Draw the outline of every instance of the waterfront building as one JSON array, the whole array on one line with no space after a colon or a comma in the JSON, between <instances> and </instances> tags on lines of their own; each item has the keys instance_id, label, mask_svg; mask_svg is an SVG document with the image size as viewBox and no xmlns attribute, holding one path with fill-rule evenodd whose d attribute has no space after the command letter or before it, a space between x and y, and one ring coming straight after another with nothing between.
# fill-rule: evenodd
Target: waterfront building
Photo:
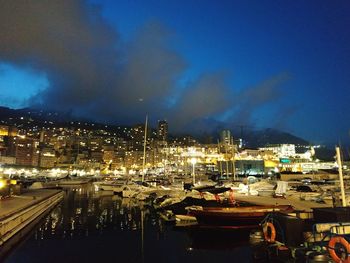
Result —
<instances>
[{"instance_id":1,"label":"waterfront building","mask_svg":"<svg viewBox=\"0 0 350 263\"><path fill-rule=\"evenodd\" d=\"M100 162L100 164L103 160L104 152L100 149L94 149L96 150L91 150L90 152L90 156L89 161L96 162Z\"/></svg>"},{"instance_id":2,"label":"waterfront building","mask_svg":"<svg viewBox=\"0 0 350 263\"><path fill-rule=\"evenodd\" d=\"M59 149L58 153L57 164L70 164L74 163L75 158L74 157L72 153L72 149L68 147L63 148Z\"/></svg>"},{"instance_id":3,"label":"waterfront building","mask_svg":"<svg viewBox=\"0 0 350 263\"><path fill-rule=\"evenodd\" d=\"M143 151L127 151L125 157L125 166L129 168L131 167L132 168L136 166L138 168L142 166L143 160Z\"/></svg>"},{"instance_id":4,"label":"waterfront building","mask_svg":"<svg viewBox=\"0 0 350 263\"><path fill-rule=\"evenodd\" d=\"M280 158L294 157L296 154L295 145L293 144L271 144L273 145L268 145L264 147L259 148L259 150L267 151L267 150L271 151L275 154Z\"/></svg>"},{"instance_id":5,"label":"waterfront building","mask_svg":"<svg viewBox=\"0 0 350 263\"><path fill-rule=\"evenodd\" d=\"M252 176L259 175L264 175L265 171L264 161L262 160L236 160L235 163L236 173L240 175L247 175L245 176L252 175Z\"/></svg>"},{"instance_id":6,"label":"waterfront building","mask_svg":"<svg viewBox=\"0 0 350 263\"><path fill-rule=\"evenodd\" d=\"M38 158L39 150L38 152L39 140L36 140L36 139L17 136L14 141L15 145L15 151L16 163L17 165L30 166L37 166L38 164Z\"/></svg>"},{"instance_id":7,"label":"waterfront building","mask_svg":"<svg viewBox=\"0 0 350 263\"><path fill-rule=\"evenodd\" d=\"M39 158L39 167L44 168L52 168L56 166L57 160L54 148L52 147L47 146L41 148Z\"/></svg>"},{"instance_id":8,"label":"waterfront building","mask_svg":"<svg viewBox=\"0 0 350 263\"><path fill-rule=\"evenodd\" d=\"M12 165L16 164L16 159L15 157L7 156L1 156L0 154L0 164L3 164Z\"/></svg>"},{"instance_id":9,"label":"waterfront building","mask_svg":"<svg viewBox=\"0 0 350 263\"><path fill-rule=\"evenodd\" d=\"M245 149L241 151L238 155L240 159L261 159L261 154L260 150L254 149Z\"/></svg>"},{"instance_id":10,"label":"waterfront building","mask_svg":"<svg viewBox=\"0 0 350 263\"><path fill-rule=\"evenodd\" d=\"M103 147L103 151L102 149L103 156L102 158L104 163L114 162L113 161L115 157L115 155L114 146L112 145L106 145L104 146Z\"/></svg>"}]
</instances>

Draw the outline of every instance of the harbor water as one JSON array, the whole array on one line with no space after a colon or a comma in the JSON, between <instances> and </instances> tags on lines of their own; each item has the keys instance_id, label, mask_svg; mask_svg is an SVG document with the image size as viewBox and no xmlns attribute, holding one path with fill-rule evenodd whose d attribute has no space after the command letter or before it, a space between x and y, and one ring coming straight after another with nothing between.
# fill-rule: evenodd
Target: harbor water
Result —
<instances>
[{"instance_id":1,"label":"harbor water","mask_svg":"<svg viewBox=\"0 0 350 263\"><path fill-rule=\"evenodd\" d=\"M5 255L1 255L1 261L9 263L52 262L139 262L143 263L158 262L253 262L253 252L246 239L241 237L238 233L226 233L222 235L208 231L199 232L193 229L177 228L170 224L163 221L149 204L132 199L127 199L101 191L96 193L91 183L83 186L64 187L64 200L31 228L29 232Z\"/></svg>"}]
</instances>

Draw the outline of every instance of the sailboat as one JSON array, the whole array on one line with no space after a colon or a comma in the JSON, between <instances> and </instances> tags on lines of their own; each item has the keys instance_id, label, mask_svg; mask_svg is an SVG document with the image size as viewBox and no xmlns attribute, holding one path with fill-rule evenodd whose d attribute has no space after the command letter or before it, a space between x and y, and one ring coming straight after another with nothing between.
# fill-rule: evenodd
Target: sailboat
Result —
<instances>
[{"instance_id":1,"label":"sailboat","mask_svg":"<svg viewBox=\"0 0 350 263\"><path fill-rule=\"evenodd\" d=\"M145 180L145 173L146 155L147 137L148 117L148 115L146 115L145 126L144 134L143 153L142 175L141 183L143 183L141 185L134 183L129 184L122 187L121 193L123 197L130 198L136 197L139 193L144 191L148 189L148 187L146 187L143 185Z\"/></svg>"}]
</instances>

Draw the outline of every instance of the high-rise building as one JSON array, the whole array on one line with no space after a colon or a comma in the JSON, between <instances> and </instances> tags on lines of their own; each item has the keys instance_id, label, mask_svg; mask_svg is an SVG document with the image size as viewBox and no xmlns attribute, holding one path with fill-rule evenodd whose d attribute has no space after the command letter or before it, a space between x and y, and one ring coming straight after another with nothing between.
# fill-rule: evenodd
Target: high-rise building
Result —
<instances>
[{"instance_id":1,"label":"high-rise building","mask_svg":"<svg viewBox=\"0 0 350 263\"><path fill-rule=\"evenodd\" d=\"M220 142L224 144L232 144L232 138L230 130L222 130L220 134Z\"/></svg>"},{"instance_id":2,"label":"high-rise building","mask_svg":"<svg viewBox=\"0 0 350 263\"><path fill-rule=\"evenodd\" d=\"M157 136L158 140L163 141L167 141L168 133L168 122L164 120L160 121L158 121L158 125Z\"/></svg>"}]
</instances>

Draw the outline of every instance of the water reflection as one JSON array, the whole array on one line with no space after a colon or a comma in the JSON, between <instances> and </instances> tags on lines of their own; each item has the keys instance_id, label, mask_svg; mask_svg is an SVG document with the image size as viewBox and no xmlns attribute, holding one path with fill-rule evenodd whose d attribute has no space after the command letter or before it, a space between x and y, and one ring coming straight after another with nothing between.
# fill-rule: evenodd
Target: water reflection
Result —
<instances>
[{"instance_id":1,"label":"water reflection","mask_svg":"<svg viewBox=\"0 0 350 263\"><path fill-rule=\"evenodd\" d=\"M46 218L44 222L35 232L35 239L49 239L53 236L67 239L82 236L87 236L97 232L101 234L105 231L109 231L112 229L116 231L136 231L141 229L141 216L146 217L151 217L148 209L141 203L133 199L124 199L115 195L102 195L96 191L95 193L91 187L83 187L79 188L64 188L65 196L64 201L51 212ZM151 219L152 223L156 221Z\"/></svg>"},{"instance_id":2,"label":"water reflection","mask_svg":"<svg viewBox=\"0 0 350 263\"><path fill-rule=\"evenodd\" d=\"M29 238L14 250L5 262L83 262L101 262L105 261L124 262L225 262L234 258L240 262L250 262L250 250L248 246L223 251L209 250L203 246L203 241L210 246L216 244L219 240L200 237L201 247L198 246L198 237L190 231L174 231L172 226L166 225L148 205L133 199L124 199L115 195L107 195L103 192L95 192L91 184L83 187L66 188L63 202L59 205L35 228Z\"/></svg>"}]
</instances>

